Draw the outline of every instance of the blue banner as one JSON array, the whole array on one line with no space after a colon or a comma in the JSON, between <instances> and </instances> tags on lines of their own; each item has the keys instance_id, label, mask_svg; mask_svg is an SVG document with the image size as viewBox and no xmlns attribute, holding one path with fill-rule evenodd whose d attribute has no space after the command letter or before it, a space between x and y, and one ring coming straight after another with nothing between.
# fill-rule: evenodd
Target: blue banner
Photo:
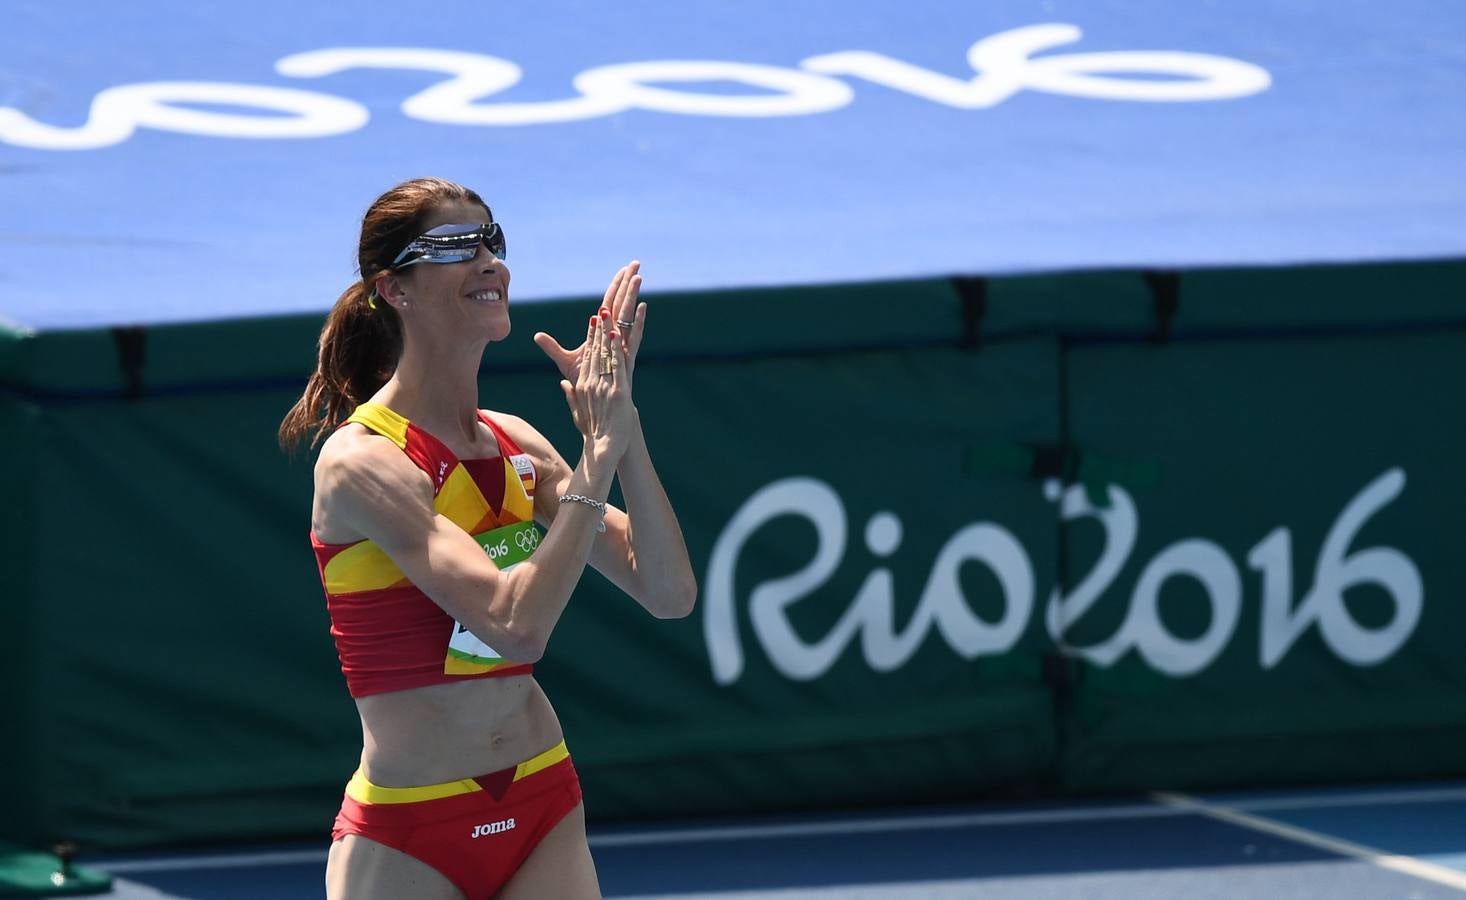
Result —
<instances>
[{"instance_id":1,"label":"blue banner","mask_svg":"<svg viewBox=\"0 0 1466 900\"><path fill-rule=\"evenodd\" d=\"M369 200L399 180L429 173L458 180L484 193L508 233L516 301L598 294L621 262L642 258L650 292L1112 267L1189 267L1466 256L1466 14L1452 4L1242 0L1226 3L845 2L690 4L540 2L439 7L368 1L339 10L268 0L225 11L171 0L144 5L23 1L9 4L0 44L0 321L35 330L323 311L353 278L356 227Z\"/></svg>"}]
</instances>

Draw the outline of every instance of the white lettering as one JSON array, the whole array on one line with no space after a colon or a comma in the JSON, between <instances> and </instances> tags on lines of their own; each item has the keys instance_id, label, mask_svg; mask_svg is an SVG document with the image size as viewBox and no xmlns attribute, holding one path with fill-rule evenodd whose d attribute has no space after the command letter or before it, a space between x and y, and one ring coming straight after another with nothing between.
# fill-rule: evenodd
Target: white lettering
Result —
<instances>
[{"instance_id":1,"label":"white lettering","mask_svg":"<svg viewBox=\"0 0 1466 900\"><path fill-rule=\"evenodd\" d=\"M742 672L743 658L734 605L734 570L743 546L761 526L782 515L799 515L815 526L818 541L815 560L795 574L759 583L750 594L749 609L753 630L775 668L792 680L811 680L827 671L858 633L866 662L877 671L893 671L909 660L934 625L955 651L966 659L1009 651L1021 634L1033 606L1033 572L1028 558L1019 542L1005 529L990 523L977 523L960 530L940 549L911 621L903 631L896 627L893 577L888 569L877 569L868 576L847 610L826 636L808 645L788 622L787 609L826 582L844 553L848 527L844 508L837 494L825 483L809 478L791 478L766 486L741 508L715 544L709 569L705 633L715 680L723 685L735 681ZM958 578L961 565L969 561L984 563L996 576L1004 594L1004 614L995 625L976 617L967 603ZM893 514L882 512L873 517L866 530L867 544L876 555L889 555L900 543L900 522Z\"/></svg>"},{"instance_id":2,"label":"white lettering","mask_svg":"<svg viewBox=\"0 0 1466 900\"><path fill-rule=\"evenodd\" d=\"M1131 649L1136 649L1151 666L1174 677L1193 673L1210 664L1231 636L1240 610L1240 575L1221 547L1203 540L1182 541L1163 550L1146 568L1136 586L1124 624L1107 640L1085 648L1066 645L1065 633L1108 589L1132 552L1138 529L1138 515L1131 496L1120 487L1107 487L1108 509L1095 508L1083 486L1073 485L1063 493L1060 514L1064 523L1087 517L1098 518L1105 533L1105 544L1094 567L1067 598L1056 585L1046 611L1046 627L1053 640L1101 666L1110 666ZM1208 631L1196 641L1184 641L1169 633L1159 617L1159 592L1164 582L1175 575L1190 575L1205 586L1214 611Z\"/></svg>"},{"instance_id":3,"label":"white lettering","mask_svg":"<svg viewBox=\"0 0 1466 900\"><path fill-rule=\"evenodd\" d=\"M1111 52L1058 55L1032 59L1033 54L1082 39L1081 29L1064 23L1017 28L973 43L966 57L976 76L970 80L955 78L872 52L850 51L809 57L800 67L823 74L852 76L959 109L987 109L1026 89L1095 99L1161 102L1205 101L1238 98L1268 89L1271 76L1259 66L1219 56L1179 52ZM1168 80L1107 78L1105 72L1170 76Z\"/></svg>"},{"instance_id":4,"label":"white lettering","mask_svg":"<svg viewBox=\"0 0 1466 900\"><path fill-rule=\"evenodd\" d=\"M583 96L554 101L484 104L476 102L514 86L522 79L521 68L510 61L487 55L446 50L369 47L328 49L296 54L280 60L275 67L280 74L295 77L323 77L355 68L436 71L456 76L408 97L400 107L406 115L424 121L446 124L485 126L533 125L593 118L622 111L626 106L613 98Z\"/></svg>"},{"instance_id":5,"label":"white lettering","mask_svg":"<svg viewBox=\"0 0 1466 900\"><path fill-rule=\"evenodd\" d=\"M636 108L674 114L737 117L809 115L837 110L853 101L851 86L831 76L855 77L956 109L988 109L1025 90L1112 101L1191 102L1233 99L1266 90L1272 81L1266 70L1247 62L1213 55L1175 51L1137 51L1055 54L1034 58L1034 54L1081 40L1082 30L1071 24L1044 24L1013 29L974 42L966 53L974 78L957 78L870 51L842 51L808 57L795 69L731 61L677 60L618 63L584 70L571 80L577 95L548 101L483 103L520 82L523 73L516 63L494 56L450 50L380 47L328 48L286 56L275 64L277 74L295 78L320 78L359 68L440 72L453 76L407 98L400 106L407 116L423 121L470 126L525 126L592 119ZM218 137L251 138L302 138L335 135L363 128L369 117L365 107L354 101L317 93L266 86L191 81L132 84L104 89L94 98L86 124L72 129L39 123L16 108L0 107L0 142L38 149L94 149L127 141L138 127ZM711 81L738 82L761 90L750 94L705 93L665 86ZM245 116L182 107L187 103L232 105L287 115Z\"/></svg>"},{"instance_id":6,"label":"white lettering","mask_svg":"<svg viewBox=\"0 0 1466 900\"><path fill-rule=\"evenodd\" d=\"M357 130L366 124L370 115L364 106L351 100L294 89L209 82L155 82L119 86L101 91L94 99L86 124L75 128L56 127L37 122L18 110L0 106L0 142L37 149L64 150L94 149L118 144L130 138L138 127L204 136L264 139L325 137ZM219 104L289 114L284 116L233 115L173 105L186 103Z\"/></svg>"},{"instance_id":7,"label":"white lettering","mask_svg":"<svg viewBox=\"0 0 1466 900\"><path fill-rule=\"evenodd\" d=\"M829 485L812 477L777 480L754 494L735 514L715 543L709 565L704 632L715 682L729 685L741 676L745 663L739 631L735 581L740 556L755 533L777 517L796 516L813 525L817 539L814 558L793 574L761 582L749 593L748 609L753 632L772 666L791 680L811 680L825 673L859 635L863 658L873 671L891 672L908 662L933 628L964 659L1007 652L1016 644L1031 618L1035 591L1031 562L1019 541L1003 527L982 521L961 528L939 549L910 623L897 627L894 576L885 566L872 569L831 631L810 644L789 623L788 609L827 583L845 555L848 526L844 502ZM1061 501L1061 522L1094 517L1104 529L1105 542L1095 566L1068 595L1055 586L1045 609L1045 626L1055 642L1101 666L1110 666L1133 649L1148 666L1173 678L1194 675L1211 665L1233 638L1241 616L1242 582L1236 565L1220 545L1201 538L1182 539L1164 548L1141 570L1122 624L1107 640L1082 648L1066 645L1066 633L1109 589L1134 549L1140 519L1133 501L1121 487L1107 487L1108 508L1096 508L1081 485L1062 490L1050 483L1049 499ZM1315 584L1295 610L1291 602L1291 538L1287 528L1277 528L1250 550L1248 564L1263 574L1259 660L1265 670L1274 667L1303 632L1316 621L1325 644L1342 660L1363 667L1393 656L1414 631L1423 610L1423 584L1418 569L1405 553L1387 546L1347 551L1366 520L1402 493L1406 474L1396 467L1373 479L1347 506L1331 526L1315 567ZM1191 578L1203 588L1210 610L1208 626L1198 638L1179 638L1161 620L1159 605L1163 586L1177 577ZM963 594L959 576L965 562L981 562L998 578L1005 609L996 624L976 617ZM1343 602L1344 589L1369 582L1385 588L1395 606L1389 623L1373 629L1359 625ZM872 516L865 529L866 545L877 558L891 556L902 543L902 525L896 514L885 510Z\"/></svg>"},{"instance_id":8,"label":"white lettering","mask_svg":"<svg viewBox=\"0 0 1466 900\"><path fill-rule=\"evenodd\" d=\"M1178 542L1161 551L1145 568L1134 591L1126 621L1120 631L1152 668L1174 677L1194 674L1212 663L1232 636L1240 614L1241 585L1236 566L1220 547L1210 541L1191 539ZM1158 607L1160 590L1165 581L1175 576L1190 576L1205 588L1212 607L1211 621L1206 631L1195 640L1184 640L1173 635L1161 621Z\"/></svg>"},{"instance_id":9,"label":"white lettering","mask_svg":"<svg viewBox=\"0 0 1466 900\"><path fill-rule=\"evenodd\" d=\"M732 62L666 61L603 66L583 72L574 79L575 86L588 96L616 99L625 106L680 114L738 117L764 117L811 114L829 111L848 104L855 95L845 83L816 74L769 66ZM767 89L775 94L727 95L692 93L649 86L648 82L694 82L735 81Z\"/></svg>"},{"instance_id":10,"label":"white lettering","mask_svg":"<svg viewBox=\"0 0 1466 900\"><path fill-rule=\"evenodd\" d=\"M1316 564L1313 587L1290 613L1292 584L1291 535L1285 527L1274 530L1248 554L1249 565L1263 573L1262 631L1259 652L1263 668L1273 668L1308 626L1316 621L1325 642L1337 656L1357 666L1374 665L1392 656L1414 631L1423 609L1423 585L1420 573L1410 558L1395 548L1377 547L1345 553L1366 520L1402 493L1406 480L1404 471L1395 467L1378 476L1354 497L1330 529ZM1352 585L1376 583L1390 595L1395 612L1388 624L1373 630L1360 626L1343 603L1343 592Z\"/></svg>"},{"instance_id":11,"label":"white lettering","mask_svg":"<svg viewBox=\"0 0 1466 900\"><path fill-rule=\"evenodd\" d=\"M781 515L802 515L816 527L817 545L814 559L802 569L790 575L762 583L750 597L750 609L757 609L764 620L825 582L834 571L845 551L846 521L840 498L824 483L812 478L789 478L770 484L753 495L735 514L714 545L708 569L707 611L703 618L705 637L715 680L722 685L734 682L741 675L744 663L734 604L734 580L736 563L749 538L766 523ZM823 671L823 657L834 659L828 648L805 648L791 629L788 640L781 643L777 666L790 677L800 677L797 673ZM760 639L780 641L780 621L768 621L760 629Z\"/></svg>"},{"instance_id":12,"label":"white lettering","mask_svg":"<svg viewBox=\"0 0 1466 900\"><path fill-rule=\"evenodd\" d=\"M516 823L515 819L511 817L500 821L476 825L471 835L471 838L476 838L504 832L516 828Z\"/></svg>"},{"instance_id":13,"label":"white lettering","mask_svg":"<svg viewBox=\"0 0 1466 900\"><path fill-rule=\"evenodd\" d=\"M927 609L950 647L965 659L1000 654L1012 649L1029 620L1034 602L1034 578L1030 561L1022 546L1010 532L993 523L976 523L958 531L941 549L934 564L912 625L914 631ZM1004 613L998 623L990 625L973 614L965 599L958 577L961 564L967 561L983 562L998 579L1004 598Z\"/></svg>"},{"instance_id":14,"label":"white lettering","mask_svg":"<svg viewBox=\"0 0 1466 900\"><path fill-rule=\"evenodd\" d=\"M1061 495L1060 522L1070 522L1087 517L1098 518L1105 535L1104 547L1094 567L1066 599L1059 586L1055 586L1048 601L1045 622L1050 637L1058 644L1066 646L1065 631L1094 605L1109 588L1133 550L1138 528L1138 516L1132 500L1124 490L1111 485L1107 491L1108 509L1099 509L1092 505L1083 485L1072 485ZM1071 648L1100 665L1110 665L1128 649L1123 635L1118 633L1107 641L1087 648ZM1056 482L1049 487L1056 489Z\"/></svg>"}]
</instances>

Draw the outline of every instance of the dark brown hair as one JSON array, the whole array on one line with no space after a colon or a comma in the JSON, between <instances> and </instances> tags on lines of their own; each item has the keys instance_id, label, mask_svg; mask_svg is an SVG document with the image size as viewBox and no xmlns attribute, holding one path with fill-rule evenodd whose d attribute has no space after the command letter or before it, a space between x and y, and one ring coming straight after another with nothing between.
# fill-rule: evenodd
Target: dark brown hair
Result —
<instances>
[{"instance_id":1,"label":"dark brown hair","mask_svg":"<svg viewBox=\"0 0 1466 900\"><path fill-rule=\"evenodd\" d=\"M375 200L364 215L358 249L360 279L345 290L328 315L318 342L318 363L301 396L282 420L278 435L281 447L288 451L309 434L312 448L356 407L373 395L392 375L402 350L402 323L396 311L382 299L372 300L375 278L388 271L400 250L419 235L433 209L447 203L465 201L489 208L477 193L451 181L422 177L398 184Z\"/></svg>"}]
</instances>

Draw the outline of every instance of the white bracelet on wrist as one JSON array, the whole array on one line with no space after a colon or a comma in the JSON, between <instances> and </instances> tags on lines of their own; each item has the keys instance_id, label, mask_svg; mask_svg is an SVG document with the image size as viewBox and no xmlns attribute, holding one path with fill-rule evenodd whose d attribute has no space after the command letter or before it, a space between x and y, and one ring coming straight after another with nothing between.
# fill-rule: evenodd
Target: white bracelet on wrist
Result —
<instances>
[{"instance_id":1,"label":"white bracelet on wrist","mask_svg":"<svg viewBox=\"0 0 1466 900\"><path fill-rule=\"evenodd\" d=\"M598 510L601 514L601 519L597 524L597 533L604 533L606 529L604 518L606 510L606 503L581 494L567 493L558 498L560 503L575 502L584 504Z\"/></svg>"}]
</instances>

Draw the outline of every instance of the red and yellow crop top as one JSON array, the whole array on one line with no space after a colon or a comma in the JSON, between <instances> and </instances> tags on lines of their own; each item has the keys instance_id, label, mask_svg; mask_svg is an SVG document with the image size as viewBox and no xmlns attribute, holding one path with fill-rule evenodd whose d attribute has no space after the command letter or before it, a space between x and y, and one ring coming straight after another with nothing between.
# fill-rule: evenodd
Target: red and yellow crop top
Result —
<instances>
[{"instance_id":1,"label":"red and yellow crop top","mask_svg":"<svg viewBox=\"0 0 1466 900\"><path fill-rule=\"evenodd\" d=\"M508 661L461 625L408 580L388 555L368 539L349 544L324 544L311 531L311 539L325 592L333 636L350 694L355 697L477 678L531 673L532 665ZM536 473L532 460L481 410L479 415L496 437L501 453L496 458L460 460L440 441L385 406L365 402L348 419L392 440L433 481L435 510L472 535L499 568L506 570L530 556L542 537L532 518Z\"/></svg>"}]
</instances>

